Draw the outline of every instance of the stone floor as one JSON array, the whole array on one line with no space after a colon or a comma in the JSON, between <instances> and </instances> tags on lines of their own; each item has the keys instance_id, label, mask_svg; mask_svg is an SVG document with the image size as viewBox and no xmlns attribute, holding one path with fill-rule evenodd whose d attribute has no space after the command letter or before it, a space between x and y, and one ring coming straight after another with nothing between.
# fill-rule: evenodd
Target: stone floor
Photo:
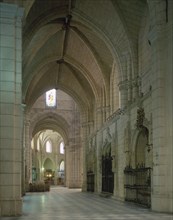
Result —
<instances>
[{"instance_id":1,"label":"stone floor","mask_svg":"<svg viewBox=\"0 0 173 220\"><path fill-rule=\"evenodd\" d=\"M151 212L150 210L130 204L125 203L109 198L104 198L94 194L90 193L84 193L77 189L68 189L64 187L53 187L50 192L42 193L29 193L24 197L23 208L23 216L19 217L6 217L0 218L2 220L56 220L106 220L112 220L110 219L119 220L173 220L173 215L160 213Z\"/></svg>"}]
</instances>

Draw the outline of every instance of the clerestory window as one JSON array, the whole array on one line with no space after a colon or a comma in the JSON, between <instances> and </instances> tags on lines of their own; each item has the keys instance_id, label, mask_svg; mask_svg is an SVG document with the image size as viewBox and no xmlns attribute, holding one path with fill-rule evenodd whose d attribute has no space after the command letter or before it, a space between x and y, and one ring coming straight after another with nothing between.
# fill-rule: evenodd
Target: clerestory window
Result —
<instances>
[{"instance_id":1,"label":"clerestory window","mask_svg":"<svg viewBox=\"0 0 173 220\"><path fill-rule=\"evenodd\" d=\"M60 145L60 154L64 154L64 142L61 142Z\"/></svg>"},{"instance_id":2,"label":"clerestory window","mask_svg":"<svg viewBox=\"0 0 173 220\"><path fill-rule=\"evenodd\" d=\"M46 143L46 153L52 153L52 144L49 139Z\"/></svg>"},{"instance_id":3,"label":"clerestory window","mask_svg":"<svg viewBox=\"0 0 173 220\"><path fill-rule=\"evenodd\" d=\"M46 92L46 106L51 107L55 107L56 105L56 91L57 90L53 89Z\"/></svg>"}]
</instances>

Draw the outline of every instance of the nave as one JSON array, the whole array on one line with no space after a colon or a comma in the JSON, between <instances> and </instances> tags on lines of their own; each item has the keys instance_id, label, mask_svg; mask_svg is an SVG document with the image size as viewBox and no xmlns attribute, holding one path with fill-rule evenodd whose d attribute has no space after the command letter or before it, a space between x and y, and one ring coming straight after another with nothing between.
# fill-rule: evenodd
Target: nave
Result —
<instances>
[{"instance_id":1,"label":"nave","mask_svg":"<svg viewBox=\"0 0 173 220\"><path fill-rule=\"evenodd\" d=\"M50 192L42 193L28 193L24 196L23 209L23 216L19 217L2 217L1 220L55 220L93 220L128 220L156 220L160 219L165 220L173 220L173 215L155 212L153 212L145 208L130 204L119 201L112 198L107 198L101 197L95 194L82 192L80 189L68 189L65 187L59 187L55 186L51 188Z\"/></svg>"}]
</instances>

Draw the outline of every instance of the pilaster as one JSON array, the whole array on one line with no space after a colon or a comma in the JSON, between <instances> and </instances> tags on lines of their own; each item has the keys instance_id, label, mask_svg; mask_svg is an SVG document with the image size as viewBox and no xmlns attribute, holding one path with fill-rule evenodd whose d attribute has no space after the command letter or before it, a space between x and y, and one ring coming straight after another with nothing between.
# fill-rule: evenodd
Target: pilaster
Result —
<instances>
[{"instance_id":1,"label":"pilaster","mask_svg":"<svg viewBox=\"0 0 173 220\"><path fill-rule=\"evenodd\" d=\"M120 96L120 108L123 108L127 106L128 100L128 80L127 79L125 80L121 82L120 82L118 86L119 86Z\"/></svg>"},{"instance_id":2,"label":"pilaster","mask_svg":"<svg viewBox=\"0 0 173 220\"><path fill-rule=\"evenodd\" d=\"M156 211L169 212L173 212L173 192L172 151L173 146L172 143L172 97L172 63L173 57L172 53L173 47L173 40L172 36L173 30L173 21L172 17L173 11L173 2L168 0L169 8L169 14L167 22L166 17L165 6L166 2L161 1L153 2L154 6L155 7L151 7L151 11L152 15L157 14L156 18L153 18L152 28L149 34L151 44L152 52L152 113L153 135L153 180L152 203L152 209Z\"/></svg>"},{"instance_id":3,"label":"pilaster","mask_svg":"<svg viewBox=\"0 0 173 220\"><path fill-rule=\"evenodd\" d=\"M32 167L31 150L31 141L29 127L30 129L30 122L29 118L27 114L25 114L24 125L24 141L25 157L25 184L28 185L30 181L31 183L32 181Z\"/></svg>"},{"instance_id":4,"label":"pilaster","mask_svg":"<svg viewBox=\"0 0 173 220\"><path fill-rule=\"evenodd\" d=\"M86 163L87 147L87 138L86 138L88 134L88 125L87 123L83 123L82 128L82 141L83 155L82 153L83 161L83 171L82 175L83 179L82 187L82 191L87 191L87 169L86 164L88 163Z\"/></svg>"},{"instance_id":5,"label":"pilaster","mask_svg":"<svg viewBox=\"0 0 173 220\"><path fill-rule=\"evenodd\" d=\"M21 60L22 51L21 47L22 43L22 38L21 34L22 30L22 25L21 21L23 13L22 9L15 5L11 4L0 3L0 73L0 132L0 201L0 216L12 216L21 215L22 211L21 187L22 181L21 182L22 170L22 123L21 90L22 79L21 74Z\"/></svg>"}]
</instances>

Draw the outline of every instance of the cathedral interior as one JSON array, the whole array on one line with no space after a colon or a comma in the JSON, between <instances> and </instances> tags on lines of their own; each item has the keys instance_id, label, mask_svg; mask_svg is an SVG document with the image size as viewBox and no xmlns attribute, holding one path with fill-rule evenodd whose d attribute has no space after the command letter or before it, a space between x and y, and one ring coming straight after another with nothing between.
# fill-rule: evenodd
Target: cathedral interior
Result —
<instances>
[{"instance_id":1,"label":"cathedral interior","mask_svg":"<svg viewBox=\"0 0 173 220\"><path fill-rule=\"evenodd\" d=\"M173 111L173 0L0 0L0 216L13 216L22 215L22 197L28 192L30 184L43 182L54 186L58 185L73 189L80 189L93 195L98 194L118 200L142 205L153 211L173 213L173 133L172 129Z\"/></svg>"}]
</instances>

